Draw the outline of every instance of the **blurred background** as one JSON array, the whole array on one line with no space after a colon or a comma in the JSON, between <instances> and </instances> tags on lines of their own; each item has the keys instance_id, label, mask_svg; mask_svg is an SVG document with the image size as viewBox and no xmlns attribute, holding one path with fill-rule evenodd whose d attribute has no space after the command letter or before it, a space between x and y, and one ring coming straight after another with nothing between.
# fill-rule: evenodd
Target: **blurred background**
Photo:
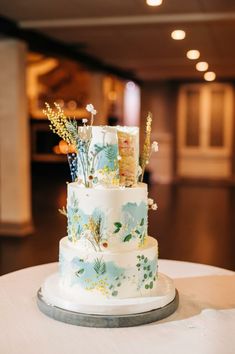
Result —
<instances>
[{"instance_id":1,"label":"blurred background","mask_svg":"<svg viewBox=\"0 0 235 354\"><path fill-rule=\"evenodd\" d=\"M0 274L34 265L56 261L58 257L58 242L66 233L66 219L57 212L66 202L66 181L70 182L65 143L50 132L48 122L43 115L44 102L58 102L68 115L80 120L86 116L85 105L91 102L97 110L96 124L139 125L143 135L147 111L153 112L152 140L158 140L160 151L153 156L148 169L149 195L158 202L158 212L149 214L149 233L160 241L160 258L182 260L209 264L235 270L235 45L235 0L92 0L80 1L70 0L32 1L27 0L13 1L1 0L0 16Z\"/></svg>"}]
</instances>

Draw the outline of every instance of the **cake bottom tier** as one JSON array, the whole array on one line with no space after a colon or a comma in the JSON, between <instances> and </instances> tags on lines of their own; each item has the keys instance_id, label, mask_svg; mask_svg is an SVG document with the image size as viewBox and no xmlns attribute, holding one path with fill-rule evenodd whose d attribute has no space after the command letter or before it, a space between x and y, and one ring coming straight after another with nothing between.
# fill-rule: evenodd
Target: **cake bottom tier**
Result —
<instances>
[{"instance_id":1,"label":"cake bottom tier","mask_svg":"<svg viewBox=\"0 0 235 354\"><path fill-rule=\"evenodd\" d=\"M59 283L61 288L69 294L82 298L94 298L95 301L106 298L129 298L145 296L150 296L155 293L158 279L157 278L158 245L156 240L148 236L144 247L134 250L123 252L89 252L73 247L73 244L65 237L60 242L59 270L60 278Z\"/></svg>"}]
</instances>

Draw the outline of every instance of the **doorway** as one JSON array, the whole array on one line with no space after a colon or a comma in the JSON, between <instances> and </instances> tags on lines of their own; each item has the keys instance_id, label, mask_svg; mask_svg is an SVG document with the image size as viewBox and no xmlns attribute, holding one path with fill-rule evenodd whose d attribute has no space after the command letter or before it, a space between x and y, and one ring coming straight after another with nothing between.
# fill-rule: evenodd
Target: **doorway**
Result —
<instances>
[{"instance_id":1,"label":"doorway","mask_svg":"<svg viewBox=\"0 0 235 354\"><path fill-rule=\"evenodd\" d=\"M227 84L214 83L212 84L187 84L182 86L179 92L178 111L177 134L177 173L178 177L200 178L221 179L229 179L232 174L232 150L233 128L233 89L231 85Z\"/></svg>"}]
</instances>

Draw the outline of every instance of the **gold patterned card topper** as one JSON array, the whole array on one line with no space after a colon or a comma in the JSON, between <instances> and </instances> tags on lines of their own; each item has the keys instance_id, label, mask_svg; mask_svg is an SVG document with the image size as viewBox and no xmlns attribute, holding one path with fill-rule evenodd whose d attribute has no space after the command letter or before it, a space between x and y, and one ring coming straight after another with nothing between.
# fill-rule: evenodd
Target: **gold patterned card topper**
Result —
<instances>
[{"instance_id":1,"label":"gold patterned card topper","mask_svg":"<svg viewBox=\"0 0 235 354\"><path fill-rule=\"evenodd\" d=\"M134 135L127 132L119 131L118 129L118 140L119 152L120 158L119 163L120 185L129 187L136 184L137 180L138 158L138 153L136 150L137 137Z\"/></svg>"}]
</instances>

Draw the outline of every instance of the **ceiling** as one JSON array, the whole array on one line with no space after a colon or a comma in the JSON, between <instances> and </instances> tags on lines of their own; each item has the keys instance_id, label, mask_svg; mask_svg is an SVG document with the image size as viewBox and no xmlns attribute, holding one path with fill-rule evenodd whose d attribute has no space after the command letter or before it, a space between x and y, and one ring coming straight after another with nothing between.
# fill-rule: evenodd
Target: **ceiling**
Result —
<instances>
[{"instance_id":1,"label":"ceiling","mask_svg":"<svg viewBox=\"0 0 235 354\"><path fill-rule=\"evenodd\" d=\"M76 0L42 0L38 1L26 0L1 0L1 14L17 21L22 28L35 29L62 41L73 44L81 44L86 52L95 56L110 64L129 70L134 70L137 76L142 80L201 79L203 75L195 70L195 62L186 58L186 52L190 49L198 49L201 53L201 60L208 61L210 70L215 71L218 79L235 79L235 0L163 0L163 4L159 7L150 7L146 5L145 0L86 0L82 1ZM178 28L186 30L186 38L182 41L173 41L170 36L171 31Z\"/></svg>"}]
</instances>

